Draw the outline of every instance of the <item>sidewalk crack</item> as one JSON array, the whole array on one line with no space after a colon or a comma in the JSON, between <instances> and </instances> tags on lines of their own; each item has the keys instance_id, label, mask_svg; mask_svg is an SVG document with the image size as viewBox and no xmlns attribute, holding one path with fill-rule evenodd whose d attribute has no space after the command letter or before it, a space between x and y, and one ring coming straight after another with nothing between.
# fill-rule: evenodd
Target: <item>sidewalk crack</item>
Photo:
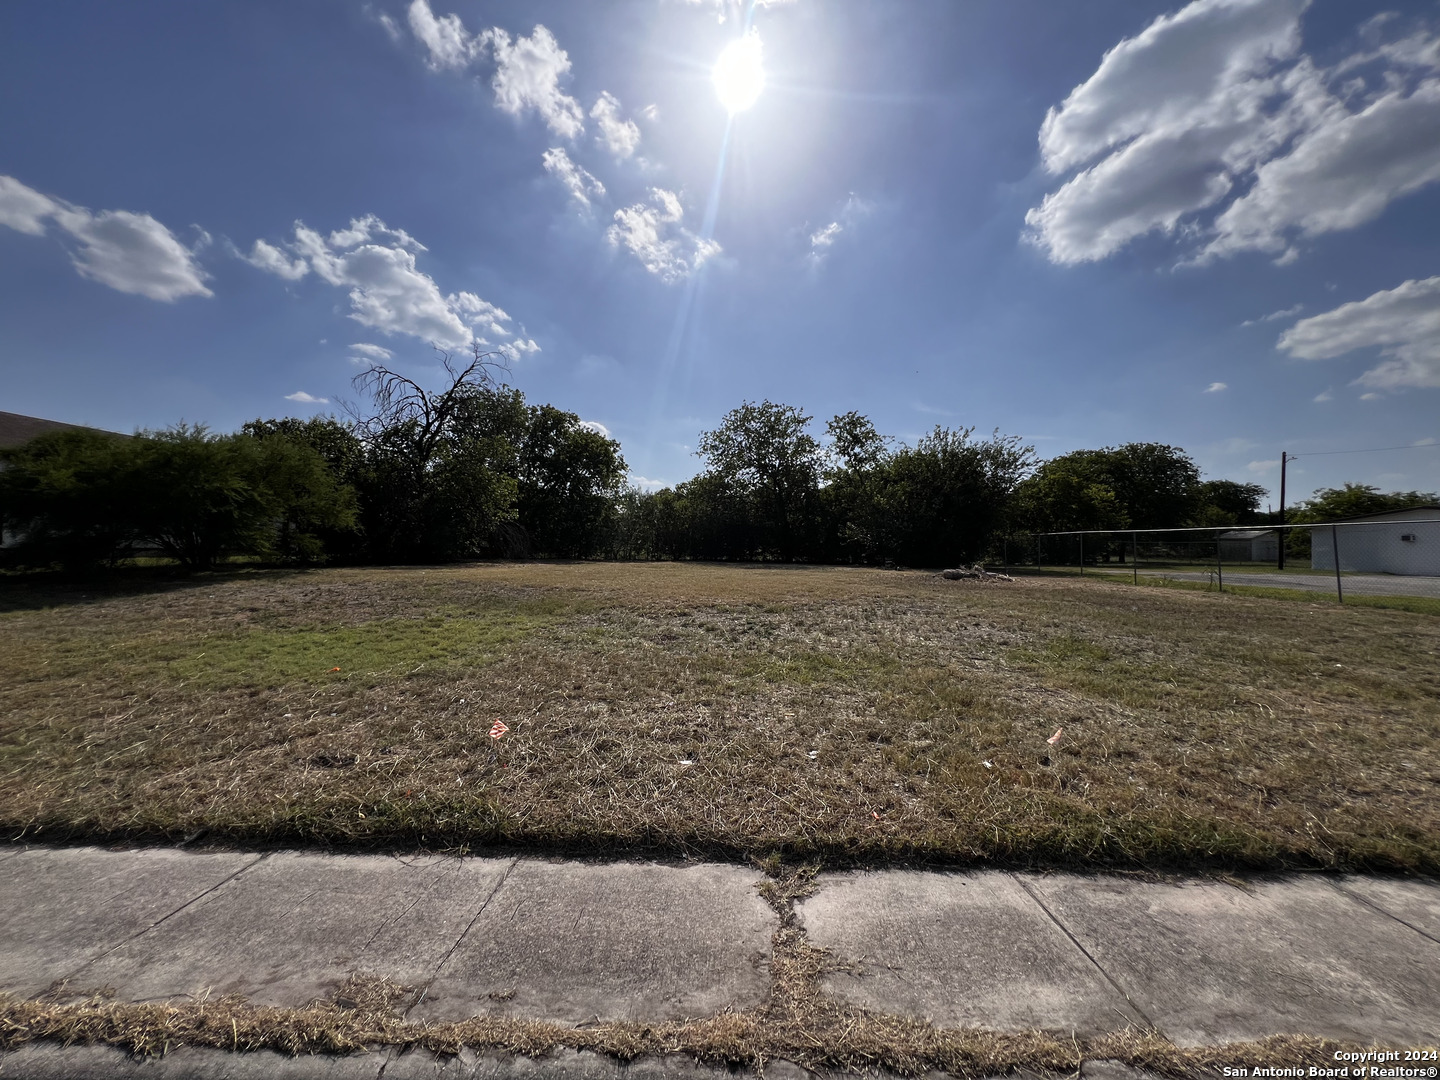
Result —
<instances>
[{"instance_id":1,"label":"sidewalk crack","mask_svg":"<svg viewBox=\"0 0 1440 1080\"><path fill-rule=\"evenodd\" d=\"M1327 879L1334 889L1349 899L1369 908L1390 919L1404 926L1431 941L1440 944L1440 939L1400 917L1365 897L1349 891L1341 883Z\"/></svg>"},{"instance_id":2,"label":"sidewalk crack","mask_svg":"<svg viewBox=\"0 0 1440 1080\"><path fill-rule=\"evenodd\" d=\"M168 913L105 951L88 959L62 980L67 982L76 977L87 968L106 958L137 939L153 930L168 920L235 879L248 870L269 857L269 852L260 855Z\"/></svg>"},{"instance_id":3,"label":"sidewalk crack","mask_svg":"<svg viewBox=\"0 0 1440 1080\"><path fill-rule=\"evenodd\" d=\"M505 883L519 861L518 857L513 859L465 929L456 939L436 966L434 971L416 999L405 1011L403 1018L408 1019L410 1013L422 1003L440 973L458 948L460 944L468 935Z\"/></svg>"},{"instance_id":4,"label":"sidewalk crack","mask_svg":"<svg viewBox=\"0 0 1440 1080\"><path fill-rule=\"evenodd\" d=\"M456 873L455 869L437 874L423 891L416 895L402 911L390 918L382 920L361 948L356 952L357 957L364 957L373 943L385 929L400 922L422 901L430 897L438 891L444 882L445 873Z\"/></svg>"},{"instance_id":5,"label":"sidewalk crack","mask_svg":"<svg viewBox=\"0 0 1440 1080\"><path fill-rule=\"evenodd\" d=\"M1126 991L1104 968L1089 951L1028 884L1012 871L1009 876L1027 893L1062 933L1066 936L1094 967L1111 987L1119 994L1133 1011L1150 1029L1158 1034L1164 1035L1151 1018L1140 1008Z\"/></svg>"}]
</instances>

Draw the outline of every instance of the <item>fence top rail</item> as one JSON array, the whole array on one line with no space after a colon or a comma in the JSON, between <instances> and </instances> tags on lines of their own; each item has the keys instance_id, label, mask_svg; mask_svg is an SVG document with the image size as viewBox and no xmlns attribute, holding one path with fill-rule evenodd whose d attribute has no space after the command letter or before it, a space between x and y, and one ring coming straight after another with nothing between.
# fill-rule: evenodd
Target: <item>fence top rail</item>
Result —
<instances>
[{"instance_id":1,"label":"fence top rail","mask_svg":"<svg viewBox=\"0 0 1440 1080\"><path fill-rule=\"evenodd\" d=\"M1163 533L1220 533L1238 530L1277 530L1312 529L1390 525L1440 524L1440 517L1420 519L1397 519L1370 521L1315 522L1259 525L1245 525L1178 527L1153 529L1128 527L1124 528L1041 532L1028 534L1035 537L1086 535L1117 536L1148 535Z\"/></svg>"}]
</instances>

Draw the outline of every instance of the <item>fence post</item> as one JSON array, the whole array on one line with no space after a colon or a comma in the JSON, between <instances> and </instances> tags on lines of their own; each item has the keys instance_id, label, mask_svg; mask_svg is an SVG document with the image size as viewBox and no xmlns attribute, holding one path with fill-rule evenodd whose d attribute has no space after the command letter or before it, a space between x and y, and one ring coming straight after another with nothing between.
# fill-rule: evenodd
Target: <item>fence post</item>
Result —
<instances>
[{"instance_id":1,"label":"fence post","mask_svg":"<svg viewBox=\"0 0 1440 1080\"><path fill-rule=\"evenodd\" d=\"M1080 575L1084 576L1084 549L1083 532L1079 536L1079 557Z\"/></svg>"},{"instance_id":2,"label":"fence post","mask_svg":"<svg viewBox=\"0 0 1440 1080\"><path fill-rule=\"evenodd\" d=\"M1343 589L1338 551L1338 530L1334 524L1331 528L1332 542L1332 552L1334 560L1338 602L1343 604Z\"/></svg>"},{"instance_id":3,"label":"fence post","mask_svg":"<svg viewBox=\"0 0 1440 1080\"><path fill-rule=\"evenodd\" d=\"M1222 553L1222 544L1217 533L1216 545L1217 547L1216 555L1217 561L1217 581L1218 591L1223 593L1223 576Z\"/></svg>"},{"instance_id":4,"label":"fence post","mask_svg":"<svg viewBox=\"0 0 1440 1080\"><path fill-rule=\"evenodd\" d=\"M1138 533L1132 533L1132 583L1138 584Z\"/></svg>"},{"instance_id":5,"label":"fence post","mask_svg":"<svg viewBox=\"0 0 1440 1080\"><path fill-rule=\"evenodd\" d=\"M1041 552L1041 536L1037 534L1036 539L1037 561L1037 574L1040 572L1042 563Z\"/></svg>"},{"instance_id":6,"label":"fence post","mask_svg":"<svg viewBox=\"0 0 1440 1080\"><path fill-rule=\"evenodd\" d=\"M1002 571L1008 574L1008 538L1002 537Z\"/></svg>"}]
</instances>

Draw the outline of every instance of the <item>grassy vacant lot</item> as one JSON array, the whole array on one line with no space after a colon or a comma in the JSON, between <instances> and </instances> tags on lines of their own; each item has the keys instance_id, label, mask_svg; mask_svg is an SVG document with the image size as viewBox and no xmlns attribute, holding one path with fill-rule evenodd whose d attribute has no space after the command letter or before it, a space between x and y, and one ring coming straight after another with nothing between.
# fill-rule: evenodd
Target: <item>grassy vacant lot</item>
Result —
<instances>
[{"instance_id":1,"label":"grassy vacant lot","mask_svg":"<svg viewBox=\"0 0 1440 1080\"><path fill-rule=\"evenodd\" d=\"M0 828L9 836L178 840L206 828L208 840L451 849L509 843L558 850L821 858L831 862L933 861L1172 866L1317 865L1440 871L1440 620L1424 615L1057 578L953 583L920 572L673 564L507 564L464 567L255 572L97 591L8 582L0 592ZM497 718L511 727L497 744L486 733Z\"/></svg>"}]
</instances>

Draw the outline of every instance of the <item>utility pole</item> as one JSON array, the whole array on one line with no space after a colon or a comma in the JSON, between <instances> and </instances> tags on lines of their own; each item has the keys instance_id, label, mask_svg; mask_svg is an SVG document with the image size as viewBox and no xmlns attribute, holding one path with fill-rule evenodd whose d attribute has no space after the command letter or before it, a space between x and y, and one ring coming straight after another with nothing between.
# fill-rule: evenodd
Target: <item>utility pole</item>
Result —
<instances>
[{"instance_id":1,"label":"utility pole","mask_svg":"<svg viewBox=\"0 0 1440 1080\"><path fill-rule=\"evenodd\" d=\"M1279 504L1279 523L1278 560L1278 570L1283 571L1285 567L1285 549L1287 537L1284 527L1285 521L1286 486L1286 468L1288 461L1288 453L1282 450Z\"/></svg>"}]
</instances>

